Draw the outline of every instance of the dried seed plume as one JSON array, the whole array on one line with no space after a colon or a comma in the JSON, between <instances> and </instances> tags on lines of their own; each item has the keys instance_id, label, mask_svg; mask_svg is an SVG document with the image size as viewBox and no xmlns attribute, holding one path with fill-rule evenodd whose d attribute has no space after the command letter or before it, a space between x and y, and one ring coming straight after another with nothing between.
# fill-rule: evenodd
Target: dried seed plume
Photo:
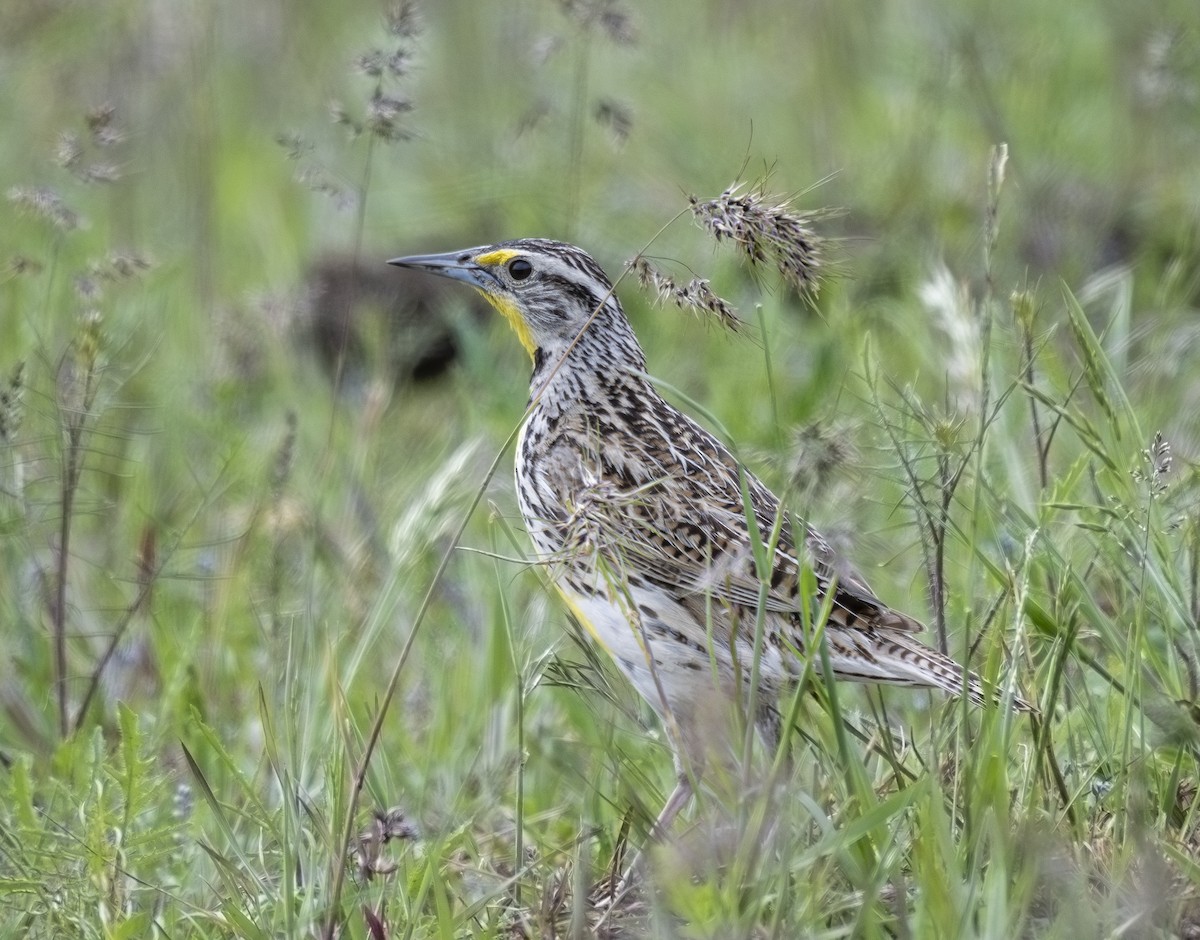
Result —
<instances>
[{"instance_id":1,"label":"dried seed plume","mask_svg":"<svg viewBox=\"0 0 1200 940\"><path fill-rule=\"evenodd\" d=\"M744 183L735 183L714 199L703 200L693 195L688 197L692 215L718 242L731 241L753 269L765 264L773 267L784 280L803 296L814 297L818 292L825 259L824 242L813 230L812 223L829 215L829 210L801 211L792 207L793 197L780 197L768 195L763 185L748 186Z\"/></svg>"},{"instance_id":2,"label":"dried seed plume","mask_svg":"<svg viewBox=\"0 0 1200 940\"><path fill-rule=\"evenodd\" d=\"M659 304L669 302L682 309L689 309L714 318L722 327L735 332L740 328L741 321L734 306L712 290L708 280L696 277L681 285L675 279L659 270L640 254L626 265L637 277L642 288L655 292Z\"/></svg>"}]
</instances>

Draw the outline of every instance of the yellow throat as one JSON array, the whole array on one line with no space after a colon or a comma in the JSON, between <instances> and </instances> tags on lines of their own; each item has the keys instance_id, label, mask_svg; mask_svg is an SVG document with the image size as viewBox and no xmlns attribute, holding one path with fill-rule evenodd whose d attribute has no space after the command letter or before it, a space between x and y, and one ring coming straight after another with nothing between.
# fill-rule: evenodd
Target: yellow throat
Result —
<instances>
[{"instance_id":1,"label":"yellow throat","mask_svg":"<svg viewBox=\"0 0 1200 940\"><path fill-rule=\"evenodd\" d=\"M496 295L482 289L478 289L480 294L503 316L515 333L520 342L532 359L535 354L536 346L528 325L515 303L508 298ZM519 254L514 250L500 249L479 256L474 260L478 264L488 266L500 266Z\"/></svg>"}]
</instances>

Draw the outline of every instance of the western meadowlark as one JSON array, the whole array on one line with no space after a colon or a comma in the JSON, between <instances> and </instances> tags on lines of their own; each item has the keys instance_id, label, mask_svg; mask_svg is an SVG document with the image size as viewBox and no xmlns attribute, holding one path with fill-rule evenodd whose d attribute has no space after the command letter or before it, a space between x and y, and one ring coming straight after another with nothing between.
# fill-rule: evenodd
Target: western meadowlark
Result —
<instances>
[{"instance_id":1,"label":"western meadowlark","mask_svg":"<svg viewBox=\"0 0 1200 940\"><path fill-rule=\"evenodd\" d=\"M770 746L781 733L779 703L807 667L814 618L802 610L801 575L811 570L817 603L829 608L823 636L834 678L936 688L980 702L997 695L976 676L914 638L923 625L883 603L811 526L797 532L774 494L737 460L719 440L660 396L647 376L645 356L603 270L586 252L562 242L524 238L460 251L395 259L389 263L425 271L471 284L504 316L533 360L529 409L518 438L515 474L520 509L539 558L547 563L565 602L664 721L674 744L679 783L653 830L661 833L689 798L711 737L713 712L755 689L753 721ZM1031 710L1018 696L1013 707Z\"/></svg>"}]
</instances>

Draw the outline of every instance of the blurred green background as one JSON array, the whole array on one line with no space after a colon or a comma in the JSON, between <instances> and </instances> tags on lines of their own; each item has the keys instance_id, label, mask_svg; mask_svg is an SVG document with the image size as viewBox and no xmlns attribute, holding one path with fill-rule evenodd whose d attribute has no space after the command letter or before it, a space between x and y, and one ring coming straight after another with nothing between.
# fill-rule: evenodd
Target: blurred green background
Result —
<instances>
[{"instance_id":1,"label":"blurred green background","mask_svg":"<svg viewBox=\"0 0 1200 940\"><path fill-rule=\"evenodd\" d=\"M919 449L970 440L985 360L995 395L1014 397L963 496L949 560L951 651L963 652L989 605L1023 624L1015 597L1036 593L1048 613L1021 669L1037 694L1054 662L1086 693L1097 681L1068 650L1080 624L1057 606L1062 576L1111 551L1116 566L1132 558L1121 539L1103 540L1116 504L1153 432L1162 429L1187 480L1200 445L1200 20L1194 0L1014 2L707 0L646 3L438 0L390 18L380 3L7 0L0 9L0 383L0 687L8 928L123 935L302 934L324 914L354 760L444 550L524 405L528 364L519 345L469 298L386 269L386 258L537 234L581 244L615 277L641 251L684 278L699 274L743 311L745 335L733 338L623 284L620 291L657 377L709 414L774 486L801 481L811 515L896 604L928 618L927 570L912 490L881 413ZM505 456L432 598L403 672L362 806L404 805L429 839L397 880L353 881L352 898L402 909L411 935L499 935L514 919L528 925L563 865L605 867L628 805L654 807L672 772L653 723L619 681L563 638L567 622L526 567ZM896 867L922 886L966 877L979 857L1003 856L1021 892L936 897L912 916L940 936L969 921L980 936L1073 927L1036 907L1045 883L985 839L938 842L954 865L915 838L856 882L840 844L788 868L842 933L874 935L896 915L876 894ZM1131 728L1124 706L1083 696L1081 725L1062 721L1069 791L1081 800L1101 778L1119 794L1062 837L1065 845L1104 844L1104 877L1121 886L1141 856L1123 822L1138 805L1186 844L1193 810L1171 804L1194 770L1194 722L1182 712L1155 781L1122 777L1162 741ZM1089 599L1090 661L1137 687L1143 653L1160 700L1188 700L1190 660L1168 626L1195 614L1194 498L1167 512L1181 546L1154 584L1178 590L1146 615L1145 580L1112 574ZM688 195L709 199L740 180L833 214L818 223L831 265L815 304L744 268L689 220ZM715 898L672 897L698 936L783 935L815 923L765 890L758 908L714 887ZM1014 825L1055 830L1063 819L1024 764ZM1055 399L1061 435L1043 460L1029 426L1029 386ZM998 143L1009 147L994 244L987 235L989 159ZM838 792L840 774L814 757L813 800ZM1058 530L1053 557L1018 559L1021 544ZM1099 339L1093 349L1066 314L1071 290ZM1120 890L1096 910L1096 936L1121 920ZM1088 387L1096 440L1072 411ZM1008 297L1024 290L1034 313L1023 328ZM1173 875L1194 886L1196 871L1173 857ZM987 921L980 896L1008 912ZM941 808L941 790L910 797Z\"/></svg>"}]
</instances>

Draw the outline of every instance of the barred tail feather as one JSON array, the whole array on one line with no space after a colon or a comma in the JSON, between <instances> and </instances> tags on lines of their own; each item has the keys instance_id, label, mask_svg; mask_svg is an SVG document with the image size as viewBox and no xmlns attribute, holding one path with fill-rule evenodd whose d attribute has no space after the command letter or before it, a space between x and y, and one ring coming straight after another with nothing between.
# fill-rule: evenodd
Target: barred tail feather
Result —
<instances>
[{"instance_id":1,"label":"barred tail feather","mask_svg":"<svg viewBox=\"0 0 1200 940\"><path fill-rule=\"evenodd\" d=\"M982 705L989 701L1002 700L1003 692L962 668L957 662L913 639L909 633L897 631L878 631L870 633L829 629L827 636L833 671L836 677L842 680L937 688L953 696L966 695L973 704ZM1015 711L1035 713L1035 706L1015 693L1011 704Z\"/></svg>"}]
</instances>

